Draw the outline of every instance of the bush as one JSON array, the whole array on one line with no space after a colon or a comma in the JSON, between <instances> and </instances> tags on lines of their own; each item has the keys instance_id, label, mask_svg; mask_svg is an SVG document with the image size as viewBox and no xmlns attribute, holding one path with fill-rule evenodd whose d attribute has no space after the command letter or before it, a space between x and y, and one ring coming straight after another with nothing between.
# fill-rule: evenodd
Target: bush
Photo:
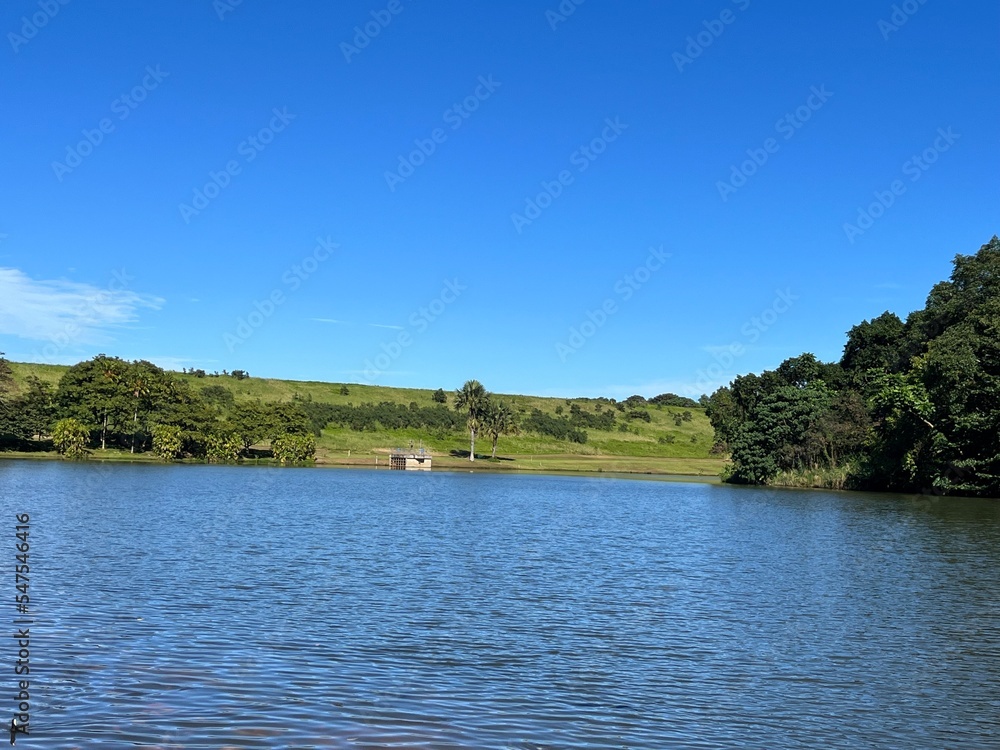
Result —
<instances>
[{"instance_id":1,"label":"bush","mask_svg":"<svg viewBox=\"0 0 1000 750\"><path fill-rule=\"evenodd\" d=\"M281 464L310 462L314 460L316 446L314 437L310 435L285 434L272 441L271 445L273 455Z\"/></svg>"},{"instance_id":2,"label":"bush","mask_svg":"<svg viewBox=\"0 0 1000 750\"><path fill-rule=\"evenodd\" d=\"M575 427L572 421L566 417L555 417L545 414L536 408L532 410L531 414L525 418L522 424L523 429L559 439L582 444L587 442L587 433Z\"/></svg>"},{"instance_id":3,"label":"bush","mask_svg":"<svg viewBox=\"0 0 1000 750\"><path fill-rule=\"evenodd\" d=\"M447 404L447 395L443 389L440 388L433 392L432 399L435 403L443 404Z\"/></svg>"},{"instance_id":4,"label":"bush","mask_svg":"<svg viewBox=\"0 0 1000 750\"><path fill-rule=\"evenodd\" d=\"M52 434L53 442L58 452L69 458L77 459L85 456L87 443L91 434L84 424L73 418L67 418L58 421L54 426Z\"/></svg>"},{"instance_id":5,"label":"bush","mask_svg":"<svg viewBox=\"0 0 1000 750\"><path fill-rule=\"evenodd\" d=\"M671 393L664 393L651 398L649 402L655 404L665 406L675 406L691 408L696 408L699 406L698 402L686 397Z\"/></svg>"},{"instance_id":6,"label":"bush","mask_svg":"<svg viewBox=\"0 0 1000 750\"><path fill-rule=\"evenodd\" d=\"M232 391L220 385L203 386L200 390L203 399L208 402L227 409L232 408L235 402Z\"/></svg>"},{"instance_id":7,"label":"bush","mask_svg":"<svg viewBox=\"0 0 1000 750\"><path fill-rule=\"evenodd\" d=\"M213 435L206 440L206 458L211 463L233 463L239 461L243 448L243 443L236 433Z\"/></svg>"},{"instance_id":8,"label":"bush","mask_svg":"<svg viewBox=\"0 0 1000 750\"><path fill-rule=\"evenodd\" d=\"M183 440L180 428L172 425L152 425L152 440L153 450L162 460L171 461L180 456L183 444Z\"/></svg>"}]
</instances>

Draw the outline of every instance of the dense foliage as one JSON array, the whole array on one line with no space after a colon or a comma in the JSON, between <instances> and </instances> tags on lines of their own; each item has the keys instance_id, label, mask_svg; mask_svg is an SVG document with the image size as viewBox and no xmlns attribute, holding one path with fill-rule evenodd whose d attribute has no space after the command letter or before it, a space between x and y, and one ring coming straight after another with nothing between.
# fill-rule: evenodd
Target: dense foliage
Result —
<instances>
[{"instance_id":1,"label":"dense foliage","mask_svg":"<svg viewBox=\"0 0 1000 750\"><path fill-rule=\"evenodd\" d=\"M359 405L338 405L297 399L294 403L307 415L313 432L318 435L320 430L331 424L357 431L373 431L381 428L386 429L420 428L451 431L462 429L465 425L465 419L459 414L445 406L420 407L414 401L407 406L398 403L384 402L376 404L367 403Z\"/></svg>"},{"instance_id":2,"label":"dense foliage","mask_svg":"<svg viewBox=\"0 0 1000 750\"><path fill-rule=\"evenodd\" d=\"M541 435L545 435L559 439L577 443L587 443L587 433L576 427L570 417L549 415L536 408L522 421L523 428Z\"/></svg>"},{"instance_id":3,"label":"dense foliage","mask_svg":"<svg viewBox=\"0 0 1000 750\"><path fill-rule=\"evenodd\" d=\"M718 442L731 451L730 482L769 483L782 473L835 471L848 487L1000 497L1000 240L996 236L974 255L957 255L950 279L933 286L924 308L909 315L905 322L889 312L851 328L840 363L822 363L809 353L785 361L775 371L740 376L708 398L707 409Z\"/></svg>"},{"instance_id":4,"label":"dense foliage","mask_svg":"<svg viewBox=\"0 0 1000 750\"><path fill-rule=\"evenodd\" d=\"M183 380L147 361L128 362L118 358L101 355L68 368L55 389L34 377L28 377L20 393L12 397L13 385L9 364L0 356L0 438L6 446L28 447L29 441L51 438L53 447L68 457L83 457L89 449L117 448L136 453L151 451L164 460L191 457L220 461L235 461L249 454L252 445L310 434L310 419L295 403L235 402L231 391L219 385L206 386L196 393ZM239 369L228 375L240 381L248 376Z\"/></svg>"}]
</instances>

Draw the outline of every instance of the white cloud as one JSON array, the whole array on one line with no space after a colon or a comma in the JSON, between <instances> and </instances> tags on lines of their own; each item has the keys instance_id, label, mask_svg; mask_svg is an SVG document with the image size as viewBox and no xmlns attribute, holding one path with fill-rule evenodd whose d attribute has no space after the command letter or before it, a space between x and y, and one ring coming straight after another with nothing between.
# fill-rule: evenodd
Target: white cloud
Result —
<instances>
[{"instance_id":1,"label":"white cloud","mask_svg":"<svg viewBox=\"0 0 1000 750\"><path fill-rule=\"evenodd\" d=\"M106 288L62 279L54 280L35 280L18 269L0 267L0 334L8 334L31 340L68 340L78 344L105 344L113 340L109 333L114 330L125 327L138 320L140 309L158 310L165 304L162 298L131 291L124 287L129 278L123 273L115 275Z\"/></svg>"}]
</instances>

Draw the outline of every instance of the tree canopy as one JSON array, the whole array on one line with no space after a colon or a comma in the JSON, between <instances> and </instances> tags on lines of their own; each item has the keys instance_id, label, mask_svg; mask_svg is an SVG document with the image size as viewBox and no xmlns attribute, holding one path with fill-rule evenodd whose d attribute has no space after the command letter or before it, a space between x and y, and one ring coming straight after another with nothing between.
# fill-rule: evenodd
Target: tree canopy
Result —
<instances>
[{"instance_id":1,"label":"tree canopy","mask_svg":"<svg viewBox=\"0 0 1000 750\"><path fill-rule=\"evenodd\" d=\"M904 322L890 311L852 327L839 363L822 363L809 353L785 361L775 371L742 375L710 396L706 407L718 442L731 451L732 465L726 477L732 482L767 483L783 472L838 469L848 487L1000 497L1000 240L995 236L974 255L957 255L950 279L934 285L923 308L910 314Z\"/></svg>"}]
</instances>

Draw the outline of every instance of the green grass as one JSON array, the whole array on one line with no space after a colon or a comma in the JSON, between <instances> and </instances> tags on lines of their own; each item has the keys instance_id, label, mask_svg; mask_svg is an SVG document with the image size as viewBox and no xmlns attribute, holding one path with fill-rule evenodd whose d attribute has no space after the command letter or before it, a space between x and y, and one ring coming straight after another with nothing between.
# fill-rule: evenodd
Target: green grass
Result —
<instances>
[{"instance_id":1,"label":"green grass","mask_svg":"<svg viewBox=\"0 0 1000 750\"><path fill-rule=\"evenodd\" d=\"M14 378L16 384L20 387L28 377L34 376L45 382L47 382L54 386L58 383L64 372L68 369L66 366L34 363L21 363L11 362L10 365Z\"/></svg>"},{"instance_id":2,"label":"green grass","mask_svg":"<svg viewBox=\"0 0 1000 750\"><path fill-rule=\"evenodd\" d=\"M616 428L610 431L587 429L588 442L579 444L532 433L501 437L497 455L505 460L476 462L476 467L501 469L665 473L704 475L719 474L725 459L710 454L714 433L702 409L690 408L692 419L676 425L673 418L686 410L681 407L646 405L651 421L625 419L624 413L617 412ZM432 390L339 383L255 378L205 377L176 373L177 378L189 384L195 392L209 385L221 385L232 392L236 401L289 401L295 396L333 404L393 403L433 406ZM344 428L325 429L317 442L317 463L374 465L376 456L385 456L393 447L407 447L410 442L425 446L435 457L435 466L468 468L470 461L452 454L469 450L469 440L467 432L437 432L430 430L385 430L357 432ZM497 394L524 415L536 408L555 417L557 407L567 416L573 403L589 413L616 407L590 398L563 399L523 395ZM22 363L10 363L17 384L32 375L55 385L67 368L63 366ZM476 443L477 456L490 456L491 441L481 438ZM623 422L627 425L627 433L618 429ZM454 391L447 391L450 405ZM340 393L345 385L349 393Z\"/></svg>"}]
</instances>

